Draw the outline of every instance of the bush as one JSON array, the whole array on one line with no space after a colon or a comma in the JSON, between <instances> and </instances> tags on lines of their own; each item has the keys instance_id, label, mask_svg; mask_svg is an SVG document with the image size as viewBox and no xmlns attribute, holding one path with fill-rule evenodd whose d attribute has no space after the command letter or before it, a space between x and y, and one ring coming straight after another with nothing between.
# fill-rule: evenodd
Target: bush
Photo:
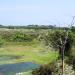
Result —
<instances>
[{"instance_id":1,"label":"bush","mask_svg":"<svg viewBox=\"0 0 75 75\"><path fill-rule=\"evenodd\" d=\"M36 34L31 33L27 33L20 31L13 31L15 30L11 31L12 30L8 31L2 31L1 30L0 35L5 41L10 42L24 42L28 41L29 42L35 39L36 38L37 38Z\"/></svg>"},{"instance_id":2,"label":"bush","mask_svg":"<svg viewBox=\"0 0 75 75\"><path fill-rule=\"evenodd\" d=\"M37 69L32 72L33 75L54 75L55 65L56 64L50 63L52 64L48 64L40 66L41 67Z\"/></svg>"},{"instance_id":3,"label":"bush","mask_svg":"<svg viewBox=\"0 0 75 75\"><path fill-rule=\"evenodd\" d=\"M35 39L36 38L35 35L29 34L25 34L18 32L19 33L15 33L11 38L12 38L12 41L23 42L27 42L28 41L29 42Z\"/></svg>"},{"instance_id":4,"label":"bush","mask_svg":"<svg viewBox=\"0 0 75 75\"><path fill-rule=\"evenodd\" d=\"M68 63L73 65L74 71L75 69L75 48L72 48L68 61Z\"/></svg>"},{"instance_id":5,"label":"bush","mask_svg":"<svg viewBox=\"0 0 75 75\"><path fill-rule=\"evenodd\" d=\"M32 72L33 75L62 75L62 70L61 61L57 61L59 62L48 64L49 65L44 65L37 69ZM65 63L64 66L64 75L75 75L75 73L71 65L69 65Z\"/></svg>"}]
</instances>

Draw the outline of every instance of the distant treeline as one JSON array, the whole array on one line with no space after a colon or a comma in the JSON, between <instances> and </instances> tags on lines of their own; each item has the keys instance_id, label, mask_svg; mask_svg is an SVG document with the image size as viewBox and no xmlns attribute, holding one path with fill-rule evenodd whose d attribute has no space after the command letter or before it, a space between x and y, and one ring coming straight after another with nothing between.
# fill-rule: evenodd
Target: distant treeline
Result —
<instances>
[{"instance_id":1,"label":"distant treeline","mask_svg":"<svg viewBox=\"0 0 75 75\"><path fill-rule=\"evenodd\" d=\"M14 29L70 29L67 27L58 27L55 25L27 25L23 26L19 25L21 26L17 25L18 26L8 25L9 26L0 25L0 29L1 28ZM75 30L75 29L74 25L72 28Z\"/></svg>"},{"instance_id":2,"label":"distant treeline","mask_svg":"<svg viewBox=\"0 0 75 75\"><path fill-rule=\"evenodd\" d=\"M13 29L21 29L19 28L26 29L51 29L56 27L52 25L39 25L41 26L37 25L32 25L20 26L11 26L13 25L8 26L0 25L0 28L4 28Z\"/></svg>"}]
</instances>

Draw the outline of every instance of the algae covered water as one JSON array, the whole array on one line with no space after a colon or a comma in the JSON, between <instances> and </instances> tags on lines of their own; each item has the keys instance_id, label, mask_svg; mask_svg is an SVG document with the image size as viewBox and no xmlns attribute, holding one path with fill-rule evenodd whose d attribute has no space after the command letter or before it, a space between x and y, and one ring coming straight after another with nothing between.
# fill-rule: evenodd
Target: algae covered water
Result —
<instances>
[{"instance_id":1,"label":"algae covered water","mask_svg":"<svg viewBox=\"0 0 75 75\"><path fill-rule=\"evenodd\" d=\"M14 74L24 72L37 68L39 65L36 64L31 62L26 62L24 63L23 61L22 63L10 64L8 64L0 65L0 75L16 75Z\"/></svg>"}]
</instances>

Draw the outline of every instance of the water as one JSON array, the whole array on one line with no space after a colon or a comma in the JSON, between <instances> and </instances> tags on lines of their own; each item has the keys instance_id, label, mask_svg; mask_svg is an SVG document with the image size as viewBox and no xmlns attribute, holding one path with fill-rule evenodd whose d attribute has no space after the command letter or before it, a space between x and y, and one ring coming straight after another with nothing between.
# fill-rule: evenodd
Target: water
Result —
<instances>
[{"instance_id":1,"label":"water","mask_svg":"<svg viewBox=\"0 0 75 75\"><path fill-rule=\"evenodd\" d=\"M40 65L35 64L31 62L27 62L23 63L25 62L21 63L11 64L0 65L0 75L15 75L16 73L25 72L36 68Z\"/></svg>"}]
</instances>

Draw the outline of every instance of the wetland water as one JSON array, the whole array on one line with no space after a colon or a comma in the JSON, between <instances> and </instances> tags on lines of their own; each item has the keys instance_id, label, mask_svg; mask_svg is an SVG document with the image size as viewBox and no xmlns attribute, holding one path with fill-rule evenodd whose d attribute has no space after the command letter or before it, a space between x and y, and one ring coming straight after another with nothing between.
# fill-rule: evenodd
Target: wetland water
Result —
<instances>
[{"instance_id":1,"label":"wetland water","mask_svg":"<svg viewBox=\"0 0 75 75\"><path fill-rule=\"evenodd\" d=\"M17 73L24 72L37 68L39 65L36 64L31 62L26 62L24 63L23 61L22 63L10 64L8 64L0 65L0 75L15 75Z\"/></svg>"}]
</instances>

